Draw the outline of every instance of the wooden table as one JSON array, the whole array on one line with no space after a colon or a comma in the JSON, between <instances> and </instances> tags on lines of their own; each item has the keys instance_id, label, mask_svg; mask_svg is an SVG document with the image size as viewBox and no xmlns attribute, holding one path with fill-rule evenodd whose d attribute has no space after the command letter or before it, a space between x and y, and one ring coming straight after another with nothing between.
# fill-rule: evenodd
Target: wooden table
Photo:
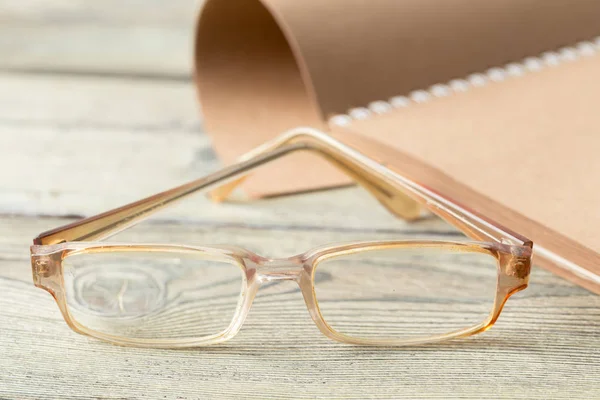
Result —
<instances>
[{"instance_id":1,"label":"wooden table","mask_svg":"<svg viewBox=\"0 0 600 400\"><path fill-rule=\"evenodd\" d=\"M41 231L122 204L200 176L219 167L202 127L193 87L189 79L191 26L197 4L189 1L121 3L113 0L99 3L65 1L28 8L13 2L0 2L0 254L0 398L292 398L506 398L547 399L600 398L600 297L536 268L529 289L510 300L497 325L484 335L440 345L397 349L353 347L325 339L311 321L298 294L281 288L261 291L240 334L225 345L176 351L116 347L72 332L64 322L52 297L32 285L28 249L31 239ZM453 236L454 232L433 218L411 225L393 219L362 191L353 188L249 203L237 201L217 206L202 198L125 234L125 239L138 240L148 238L192 244L235 243L272 256L290 255L322 243L352 239L405 238L428 232Z\"/></svg>"}]
</instances>

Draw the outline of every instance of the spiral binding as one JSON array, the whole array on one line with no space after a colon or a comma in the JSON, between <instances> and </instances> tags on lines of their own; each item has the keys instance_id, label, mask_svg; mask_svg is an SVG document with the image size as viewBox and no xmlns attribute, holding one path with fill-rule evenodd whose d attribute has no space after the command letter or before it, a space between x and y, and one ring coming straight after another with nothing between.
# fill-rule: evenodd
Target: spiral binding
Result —
<instances>
[{"instance_id":1,"label":"spiral binding","mask_svg":"<svg viewBox=\"0 0 600 400\"><path fill-rule=\"evenodd\" d=\"M395 109L401 109L416 104L425 103L436 98L446 97L456 93L465 92L474 88L480 87L518 77L547 68L593 56L600 53L600 36L593 40L580 42L573 46L561 48L560 50L546 52L537 57L529 57L518 63L510 63L502 67L489 68L485 73L474 73L463 79L455 79L445 83L436 84L425 90L416 90L405 96L395 96L386 101L382 100L369 103L366 107L357 107L349 109L346 114L335 115L329 118L330 125L346 126L357 120L364 120L376 115L385 114Z\"/></svg>"}]
</instances>

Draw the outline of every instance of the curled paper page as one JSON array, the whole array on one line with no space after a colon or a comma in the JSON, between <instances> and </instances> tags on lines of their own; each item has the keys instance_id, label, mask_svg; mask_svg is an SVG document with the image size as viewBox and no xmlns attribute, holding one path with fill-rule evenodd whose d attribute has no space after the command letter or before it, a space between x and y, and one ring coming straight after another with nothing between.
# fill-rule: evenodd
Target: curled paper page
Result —
<instances>
[{"instance_id":1,"label":"curled paper page","mask_svg":"<svg viewBox=\"0 0 600 400\"><path fill-rule=\"evenodd\" d=\"M420 182L534 240L537 263L600 294L600 186L596 184L600 177L600 115L596 110L600 100L600 2L589 0L566 2L559 0L496 0L492 2L457 0L333 0L325 1L267 0L208 0L199 20L196 45L196 80L207 130L221 159L226 163L289 128L308 125L336 134L347 132L379 141L389 150L397 149L423 165L414 171L443 171L448 180L434 173L416 175ZM295 155L255 175L244 184L251 197L303 191L349 183L329 165L309 155ZM458 84L451 93L405 107L400 103L381 114L355 118L343 128L326 123L330 117L367 104L468 76L471 89L464 92ZM391 167L400 162L389 151L384 162ZM497 67L504 67L513 77L505 80ZM520 63L531 71L523 75L515 63ZM476 73L488 71L489 84L483 84L484 76Z\"/></svg>"},{"instance_id":2,"label":"curled paper page","mask_svg":"<svg viewBox=\"0 0 600 400\"><path fill-rule=\"evenodd\" d=\"M600 2L588 0L565 2L561 0L496 0L492 2L465 0L327 0L207 0L199 19L196 42L196 79L206 126L218 154L227 164L246 151L285 130L302 124L327 129L326 118L359 106L471 74L600 35L597 17L600 13ZM260 174L247 182L246 188L251 195L277 194L312 189L344 183L342 177L323 164L310 158L299 157Z\"/></svg>"}]
</instances>

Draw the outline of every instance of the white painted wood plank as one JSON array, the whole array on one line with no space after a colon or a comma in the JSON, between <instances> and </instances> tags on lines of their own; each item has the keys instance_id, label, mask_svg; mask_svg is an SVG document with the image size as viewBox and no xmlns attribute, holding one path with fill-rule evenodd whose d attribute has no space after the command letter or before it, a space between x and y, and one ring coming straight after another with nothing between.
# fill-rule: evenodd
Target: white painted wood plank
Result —
<instances>
[{"instance_id":1,"label":"white painted wood plank","mask_svg":"<svg viewBox=\"0 0 600 400\"><path fill-rule=\"evenodd\" d=\"M27 75L3 74L0 78L0 121L0 135L3 155L0 159L0 213L36 215L93 215L200 177L219 168L208 139L202 132L196 99L191 84L180 83L84 78L31 77ZM215 205L200 195L159 216L163 218L194 218L209 223L226 222L239 224L325 226L360 229L405 229L407 224L390 216L375 200L359 189L344 189L300 196L258 201L251 204L244 201ZM421 229L428 229L425 221Z\"/></svg>"},{"instance_id":2,"label":"white painted wood plank","mask_svg":"<svg viewBox=\"0 0 600 400\"><path fill-rule=\"evenodd\" d=\"M171 131L200 131L200 108L193 85L187 82L157 81L143 79L83 77L72 76L38 75L0 72L0 123L10 128L37 127L70 129L93 128L112 130L124 130L167 133Z\"/></svg>"},{"instance_id":3,"label":"white painted wood plank","mask_svg":"<svg viewBox=\"0 0 600 400\"><path fill-rule=\"evenodd\" d=\"M82 0L72 1L34 1L2 0L0 4L0 68L28 70L72 71L94 73L107 73L180 77L190 77L192 64L193 28L202 0L146 1L139 0L90 2Z\"/></svg>"},{"instance_id":4,"label":"white painted wood plank","mask_svg":"<svg viewBox=\"0 0 600 400\"><path fill-rule=\"evenodd\" d=\"M200 176L219 166L202 131L192 86L184 83L120 79L77 78L0 74L0 320L0 398L239 398L480 398L567 399L600 397L600 389L593 377L600 376L600 298L540 269L534 271L530 288L511 299L494 329L476 337L439 345L402 349L376 349L343 345L324 338L314 326L293 283L262 289L240 334L230 342L216 347L173 351L116 347L74 333L66 326L51 296L32 286L27 247L38 233L73 220L51 216L93 214ZM452 231L434 219L408 224L393 219L367 195L355 188L246 203L212 204L200 196L173 211L116 236L112 240L201 244L236 244L272 257L288 256L325 243L340 241L451 235Z\"/></svg>"},{"instance_id":5,"label":"white painted wood plank","mask_svg":"<svg viewBox=\"0 0 600 400\"><path fill-rule=\"evenodd\" d=\"M456 398L557 399L596 398L600 393L595 377L600 375L600 338L597 334L600 323L600 298L542 270L535 270L530 288L511 299L496 326L482 335L445 344L402 349L353 347L330 341L322 336L309 318L300 295L291 282L261 290L241 332L230 342L215 347L174 351L117 347L71 332L63 321L52 298L32 285L27 254L27 242L31 236L48 224L57 225L65 220L18 217L4 218L0 219L0 348L0 398L29 398L54 397L67 399L96 397L107 398L356 398ZM324 231L298 231L221 227L218 231L194 224L179 225L150 224L129 237L144 240L167 236L172 241L205 242L216 233L219 238L241 238L245 244L258 250L273 249L280 255L330 240L333 233Z\"/></svg>"}]
</instances>

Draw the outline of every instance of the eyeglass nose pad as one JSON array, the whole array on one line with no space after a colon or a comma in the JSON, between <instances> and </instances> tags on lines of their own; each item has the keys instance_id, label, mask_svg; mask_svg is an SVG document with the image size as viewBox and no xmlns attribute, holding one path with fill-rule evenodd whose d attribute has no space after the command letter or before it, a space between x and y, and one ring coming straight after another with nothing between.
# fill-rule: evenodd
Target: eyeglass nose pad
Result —
<instances>
[{"instance_id":1,"label":"eyeglass nose pad","mask_svg":"<svg viewBox=\"0 0 600 400\"><path fill-rule=\"evenodd\" d=\"M277 281L283 281L287 280L292 281L299 282L304 266L303 262L298 258L294 257L292 258L268 260L260 264L256 269L257 277L257 281L261 284Z\"/></svg>"}]
</instances>

